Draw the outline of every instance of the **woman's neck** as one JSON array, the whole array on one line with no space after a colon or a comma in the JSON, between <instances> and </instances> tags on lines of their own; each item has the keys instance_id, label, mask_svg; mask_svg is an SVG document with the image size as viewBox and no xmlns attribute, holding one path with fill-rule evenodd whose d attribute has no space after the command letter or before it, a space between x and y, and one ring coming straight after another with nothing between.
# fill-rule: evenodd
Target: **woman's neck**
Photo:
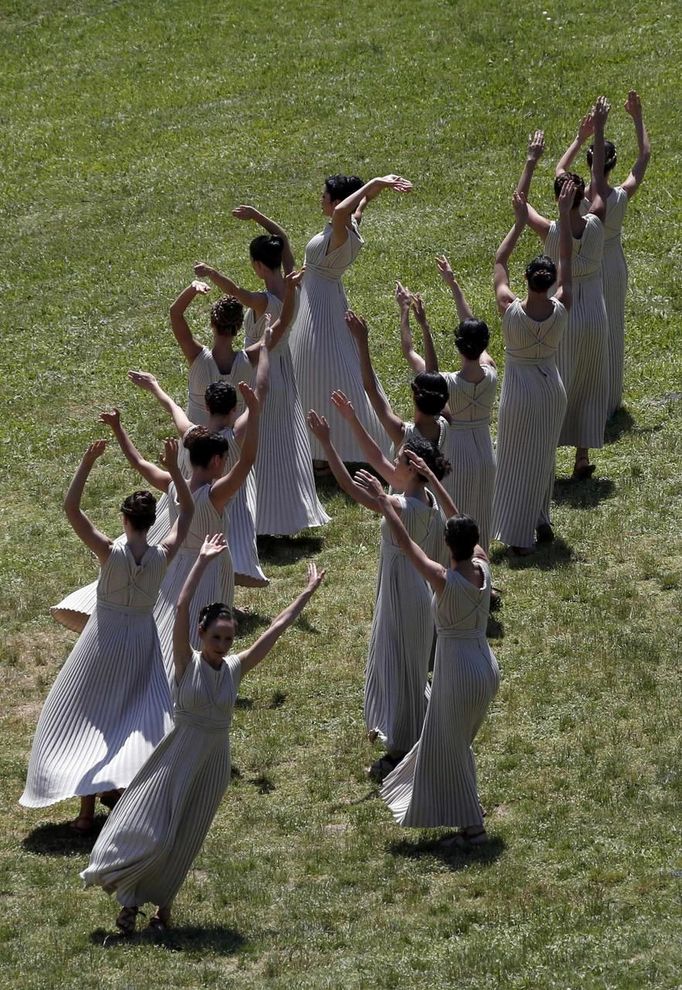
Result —
<instances>
[{"instance_id":1,"label":"woman's neck","mask_svg":"<svg viewBox=\"0 0 682 990\"><path fill-rule=\"evenodd\" d=\"M275 295L281 301L284 295L285 287L284 279L281 268L280 269L268 270L263 280L266 289L270 294Z\"/></svg>"},{"instance_id":2,"label":"woman's neck","mask_svg":"<svg viewBox=\"0 0 682 990\"><path fill-rule=\"evenodd\" d=\"M424 436L428 439L438 439L440 435L440 427L437 416L425 413L414 407L414 422L415 426L420 432Z\"/></svg>"}]
</instances>

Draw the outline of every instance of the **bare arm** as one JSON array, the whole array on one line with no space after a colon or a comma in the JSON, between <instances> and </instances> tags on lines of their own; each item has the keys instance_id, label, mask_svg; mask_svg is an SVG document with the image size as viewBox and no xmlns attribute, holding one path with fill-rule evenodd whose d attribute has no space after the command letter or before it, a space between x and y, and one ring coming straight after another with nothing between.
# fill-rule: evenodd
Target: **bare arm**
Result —
<instances>
[{"instance_id":1,"label":"bare arm","mask_svg":"<svg viewBox=\"0 0 682 990\"><path fill-rule=\"evenodd\" d=\"M295 262L288 237L283 228L273 220L269 218L253 207L246 205L236 207L231 214L236 218L242 220L253 220L271 235L280 237L283 241L282 264L283 270L285 275L289 274L295 267Z\"/></svg>"},{"instance_id":2,"label":"bare arm","mask_svg":"<svg viewBox=\"0 0 682 990\"><path fill-rule=\"evenodd\" d=\"M211 537L206 537L199 554L188 575L179 596L176 608L173 630L173 657L176 682L179 684L192 657L192 648L190 638L190 607L192 599L204 572L211 562L217 555L226 550L227 546L223 534L217 534Z\"/></svg>"},{"instance_id":3,"label":"bare arm","mask_svg":"<svg viewBox=\"0 0 682 990\"><path fill-rule=\"evenodd\" d=\"M385 457L382 451L360 422L350 401L341 390L335 390L331 396L332 404L342 417L347 421L369 464L381 475L388 484L394 484L395 478L395 468L393 463Z\"/></svg>"},{"instance_id":4,"label":"bare arm","mask_svg":"<svg viewBox=\"0 0 682 990\"><path fill-rule=\"evenodd\" d=\"M254 386L254 391L261 410L266 400L269 389L270 359L270 352L272 348L272 329L267 325L262 337L256 346L258 350L258 361ZM247 405L244 410L234 423L234 436L241 449L251 415Z\"/></svg>"},{"instance_id":5,"label":"bare arm","mask_svg":"<svg viewBox=\"0 0 682 990\"><path fill-rule=\"evenodd\" d=\"M171 561L188 535L189 530L195 509L193 498L186 481L178 465L178 456L179 444L176 439L167 439L164 443L164 452L161 459L169 474L175 486L179 507L178 517L170 532L161 545L165 549L167 562Z\"/></svg>"},{"instance_id":6,"label":"bare arm","mask_svg":"<svg viewBox=\"0 0 682 990\"><path fill-rule=\"evenodd\" d=\"M528 195L533 175L537 164L544 151L544 135L542 131L536 131L529 139L527 156L523 171L516 188L516 193L523 196L527 203ZM544 243L549 232L550 222L528 205L527 223L531 228L541 239Z\"/></svg>"},{"instance_id":7,"label":"bare arm","mask_svg":"<svg viewBox=\"0 0 682 990\"><path fill-rule=\"evenodd\" d=\"M171 480L170 475L151 462L144 459L127 434L120 421L120 413L116 408L112 412L101 412L99 419L111 428L123 453L131 467L155 488L166 493Z\"/></svg>"},{"instance_id":8,"label":"bare arm","mask_svg":"<svg viewBox=\"0 0 682 990\"><path fill-rule=\"evenodd\" d=\"M308 567L308 576L305 590L299 594L295 600L277 616L269 627L256 641L251 647L238 654L241 664L241 675L245 674L256 666L270 651L278 639L296 620L319 587L325 576L325 570L318 572L315 563L310 563Z\"/></svg>"},{"instance_id":9,"label":"bare arm","mask_svg":"<svg viewBox=\"0 0 682 990\"><path fill-rule=\"evenodd\" d=\"M240 383L239 388L247 407L248 418L238 460L228 473L213 483L210 494L210 500L217 512L222 513L227 503L241 486L244 482L255 461L258 447L258 439L260 416L260 406L255 391L244 383Z\"/></svg>"},{"instance_id":10,"label":"bare arm","mask_svg":"<svg viewBox=\"0 0 682 990\"><path fill-rule=\"evenodd\" d=\"M111 553L112 541L95 527L81 508L81 500L86 481L96 460L103 455L106 448L106 440L99 440L89 445L73 478L65 497L63 505L65 513L70 524L78 537L96 556L101 566L105 563Z\"/></svg>"},{"instance_id":11,"label":"bare arm","mask_svg":"<svg viewBox=\"0 0 682 990\"><path fill-rule=\"evenodd\" d=\"M498 310L503 315L511 303L517 298L510 288L508 267L509 259L527 223L528 217L528 207L523 193L515 192L512 199L515 216L515 221L514 225L504 238L496 253L494 268L494 284Z\"/></svg>"},{"instance_id":12,"label":"bare arm","mask_svg":"<svg viewBox=\"0 0 682 990\"><path fill-rule=\"evenodd\" d=\"M183 436L194 424L189 419L184 411L160 386L157 379L149 373L141 371L132 371L128 371L128 379L138 387L151 393L171 417L179 435Z\"/></svg>"},{"instance_id":13,"label":"bare arm","mask_svg":"<svg viewBox=\"0 0 682 990\"><path fill-rule=\"evenodd\" d=\"M570 220L570 214L575 193L575 184L571 181L566 181L563 186L559 198L559 211L560 215L559 236L559 253L558 286L554 296L569 310L572 302L572 236Z\"/></svg>"},{"instance_id":14,"label":"bare arm","mask_svg":"<svg viewBox=\"0 0 682 990\"><path fill-rule=\"evenodd\" d=\"M609 191L604 169L605 159L604 129L610 106L604 97L599 97L596 102L593 113L594 131L592 175L590 212L596 214L603 223L606 213L606 202Z\"/></svg>"},{"instance_id":15,"label":"bare arm","mask_svg":"<svg viewBox=\"0 0 682 990\"><path fill-rule=\"evenodd\" d=\"M191 365L202 350L202 345L195 340L185 317L185 312L190 304L197 295L210 293L210 287L201 281L194 280L188 287L184 289L171 305L170 312L170 322L173 333L187 361Z\"/></svg>"},{"instance_id":16,"label":"bare arm","mask_svg":"<svg viewBox=\"0 0 682 990\"><path fill-rule=\"evenodd\" d=\"M558 176L569 170L584 144L593 133L592 109L581 119L576 136L556 165L555 171L555 175Z\"/></svg>"},{"instance_id":17,"label":"bare arm","mask_svg":"<svg viewBox=\"0 0 682 990\"><path fill-rule=\"evenodd\" d=\"M438 360L433 341L432 332L426 316L425 307L420 292L412 295L411 303L415 318L421 329L424 348L424 357L425 371L430 372L438 372Z\"/></svg>"},{"instance_id":18,"label":"bare arm","mask_svg":"<svg viewBox=\"0 0 682 990\"><path fill-rule=\"evenodd\" d=\"M474 314L455 276L453 270L447 257L444 255L435 257L438 270L445 284L449 289L454 300L458 317L460 321L470 318L473 318Z\"/></svg>"},{"instance_id":19,"label":"bare arm","mask_svg":"<svg viewBox=\"0 0 682 990\"><path fill-rule=\"evenodd\" d=\"M351 218L360 206L360 217L368 202L377 197L383 189L391 188L399 192L410 192L413 185L407 180L397 175L391 174L381 177L377 177L371 180L358 190L336 205L332 217L332 235L329 248L333 250L344 244L348 236L348 230Z\"/></svg>"},{"instance_id":20,"label":"bare arm","mask_svg":"<svg viewBox=\"0 0 682 990\"><path fill-rule=\"evenodd\" d=\"M410 313L412 301L412 294L398 281L396 285L395 296L400 312L400 322L401 350L408 364L417 375L424 372L426 367L424 359L414 350L410 321Z\"/></svg>"},{"instance_id":21,"label":"bare arm","mask_svg":"<svg viewBox=\"0 0 682 990\"><path fill-rule=\"evenodd\" d=\"M630 91L625 106L626 111L631 115L634 123L638 145L638 156L626 180L621 184L630 199L634 196L644 177L650 158L650 141L643 120L641 101L636 91Z\"/></svg>"},{"instance_id":22,"label":"bare arm","mask_svg":"<svg viewBox=\"0 0 682 990\"><path fill-rule=\"evenodd\" d=\"M267 306L267 294L263 292L252 292L241 287L231 279L212 267L203 262L197 262L194 266L194 271L198 278L207 278L215 284L223 293L233 296L245 307L253 310L257 319L261 317Z\"/></svg>"},{"instance_id":23,"label":"bare arm","mask_svg":"<svg viewBox=\"0 0 682 990\"><path fill-rule=\"evenodd\" d=\"M363 386L373 408L381 424L394 444L401 444L404 435L405 424L393 411L384 394L379 388L372 364L368 341L368 331L366 321L349 310L345 315L346 324L356 344L359 354Z\"/></svg>"}]
</instances>

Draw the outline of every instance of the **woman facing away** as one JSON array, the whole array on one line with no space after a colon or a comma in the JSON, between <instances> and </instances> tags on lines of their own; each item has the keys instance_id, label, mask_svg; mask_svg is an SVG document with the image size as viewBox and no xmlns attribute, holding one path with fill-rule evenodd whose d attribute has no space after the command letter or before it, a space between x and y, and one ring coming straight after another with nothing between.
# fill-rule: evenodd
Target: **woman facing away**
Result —
<instances>
[{"instance_id":1,"label":"woman facing away","mask_svg":"<svg viewBox=\"0 0 682 990\"><path fill-rule=\"evenodd\" d=\"M603 249L605 205L595 191L589 212L581 214L581 206L584 196L584 181L577 175L566 172L554 180L554 189L557 200L566 181L575 185L574 199L568 218L572 239L572 266L573 288L572 305L566 330L562 335L557 352L557 366L567 394L567 407L558 445L575 447L573 478L579 480L591 477L595 469L589 458L589 449L603 447L608 399L608 324L602 286L601 267ZM561 221L549 221L528 205L528 224L543 242L546 254L558 265ZM596 173L603 174L604 160L604 126L609 108L605 98L599 97L594 110L595 137L594 148ZM535 167L544 149L544 136L539 130L529 144L528 155L517 190L526 200Z\"/></svg>"},{"instance_id":2,"label":"woman facing away","mask_svg":"<svg viewBox=\"0 0 682 990\"><path fill-rule=\"evenodd\" d=\"M357 462L361 455L353 435L330 403L330 394L338 388L349 396L363 425L384 453L388 453L388 441L363 389L357 349L347 331L344 319L348 306L342 280L344 273L357 257L364 243L358 226L367 203L387 188L403 193L411 190L411 183L397 175L377 177L364 184L359 178L337 175L326 178L321 201L322 212L330 221L324 230L311 239L306 248L305 269L297 315L291 339L292 359L304 410L316 409L329 420L339 455L344 462ZM317 438L313 437L311 446L316 468L321 474L326 471L324 453Z\"/></svg>"},{"instance_id":3,"label":"woman facing away","mask_svg":"<svg viewBox=\"0 0 682 990\"><path fill-rule=\"evenodd\" d=\"M136 491L121 503L125 542L115 543L97 529L81 508L82 493L93 466L105 451L106 441L100 440L88 446L64 500L64 510L77 536L96 556L101 567L95 607L47 697L38 722L30 758L26 786L19 802L26 807L43 807L74 796L80 796L80 812L71 827L81 834L92 830L96 795L100 794L112 804L172 726L172 707L153 611L163 576L187 535L194 511L193 499L177 465L177 440L166 440L162 462L178 491L178 519L162 544L150 546L146 537L155 517L156 501L149 491Z\"/></svg>"},{"instance_id":4,"label":"woman facing away","mask_svg":"<svg viewBox=\"0 0 682 990\"><path fill-rule=\"evenodd\" d=\"M445 434L443 454L453 467L446 486L454 502L466 513L477 520L480 530L480 543L487 551L491 534L491 519L496 467L490 424L497 383L497 371L494 361L487 351L489 332L486 322L475 318L446 257L437 258L438 269L453 296L460 321L455 332L455 344L460 356L460 369L455 372L443 372L449 393L447 415L450 425ZM399 283L396 294L401 314L401 339L405 356L414 371L439 372L439 364L421 296L412 294ZM410 307L423 333L425 355L423 359L414 351L409 324Z\"/></svg>"},{"instance_id":5,"label":"woman facing away","mask_svg":"<svg viewBox=\"0 0 682 990\"><path fill-rule=\"evenodd\" d=\"M543 256L533 259L526 268L527 293L521 301L510 288L508 267L509 259L527 223L528 213L523 195L515 193L513 199L515 224L499 246L495 260L494 281L505 346L505 371L498 415L497 446L497 479L493 504L493 535L521 556L531 553L536 535L539 543L553 540L550 511L555 472L556 449L566 409L566 393L556 365L556 353L568 321L572 291L570 213L576 188L570 180L564 183L559 198L560 228L559 271L550 258Z\"/></svg>"},{"instance_id":6,"label":"woman facing away","mask_svg":"<svg viewBox=\"0 0 682 990\"><path fill-rule=\"evenodd\" d=\"M636 91L629 91L624 110L632 117L638 146L638 156L625 181L616 186L610 185L610 176L617 163L616 147L611 141L605 141L604 176L591 176L582 206L586 210L591 209L594 188L605 202L606 212L604 223L604 246L602 262L603 289L609 327L608 342L609 382L608 415L613 415L622 405L625 335L625 303L628 281L628 270L621 239L622 229L628 202L634 196L642 182L650 159L650 142L643 120L641 101ZM557 178L571 168L581 148L594 132L593 116L591 111L581 120L576 137L557 164L556 172ZM589 146L586 156L588 165L592 171L594 148Z\"/></svg>"},{"instance_id":7,"label":"woman facing away","mask_svg":"<svg viewBox=\"0 0 682 990\"><path fill-rule=\"evenodd\" d=\"M192 864L200 850L230 780L231 766L229 733L233 709L241 679L268 654L280 636L293 624L321 583L325 574L310 563L305 590L279 615L251 647L237 653L232 652L236 626L230 609L222 602L204 605L198 612L198 651L192 647L192 604L211 561L228 550L221 534L206 538L186 578L178 599L173 634L175 725L141 769L110 816L93 849L88 867L80 874L86 886L97 885L115 895L122 908L115 922L123 935L133 934L140 906L150 902L158 907L149 927L163 929L169 924L172 904Z\"/></svg>"},{"instance_id":8,"label":"woman facing away","mask_svg":"<svg viewBox=\"0 0 682 990\"><path fill-rule=\"evenodd\" d=\"M448 568L430 558L409 535L392 502L374 476L360 471L355 479L377 503L399 549L433 589L433 607L437 630L436 656L430 695L421 735L410 751L385 780L380 793L399 824L410 827L451 827L459 829L450 842L464 846L481 844L487 839L478 792L472 744L499 686L499 667L486 639L491 585L488 557L478 542L478 527L473 519L457 514L447 520L445 539L451 556Z\"/></svg>"},{"instance_id":9,"label":"woman facing away","mask_svg":"<svg viewBox=\"0 0 682 990\"><path fill-rule=\"evenodd\" d=\"M426 584L398 547L386 525L382 524L376 598L366 667L364 709L366 727L371 740L379 738L386 749L386 755L374 764L370 771L373 776L383 776L393 768L419 737L426 707L425 693L434 632ZM440 481L448 467L435 446L428 441L412 437L401 445L393 462L386 459L355 415L352 405L341 392L333 395L334 403L357 437L363 455L392 487L392 504L413 538L433 556L442 556L443 510L448 513L453 507ZM334 446L326 419L311 411L308 418L309 427L317 438L338 484L355 501L375 512L381 511L376 499L351 478Z\"/></svg>"},{"instance_id":10,"label":"woman facing away","mask_svg":"<svg viewBox=\"0 0 682 990\"><path fill-rule=\"evenodd\" d=\"M317 497L311 459L310 443L296 381L289 344L288 333L296 304L296 289L303 275L293 271L293 258L286 233L280 227L251 207L242 206L233 211L243 219L255 219L269 230L277 229L278 233L258 236L250 242L251 265L256 275L264 282L265 291L255 292L245 289L204 262L195 264L195 273L212 281L221 289L239 300L248 309L244 323L246 353L257 347L269 320L276 336L271 350L270 389L261 420L261 433L255 469L258 489L256 523L258 535L289 536L307 528L325 525L330 520Z\"/></svg>"}]
</instances>

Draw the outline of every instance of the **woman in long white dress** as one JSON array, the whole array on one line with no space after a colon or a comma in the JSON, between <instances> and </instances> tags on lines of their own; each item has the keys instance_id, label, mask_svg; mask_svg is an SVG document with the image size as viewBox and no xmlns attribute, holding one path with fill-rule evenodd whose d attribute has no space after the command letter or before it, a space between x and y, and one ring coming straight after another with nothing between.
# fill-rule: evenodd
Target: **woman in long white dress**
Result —
<instances>
[{"instance_id":1,"label":"woman in long white dress","mask_svg":"<svg viewBox=\"0 0 682 990\"><path fill-rule=\"evenodd\" d=\"M438 268L455 301L459 322L455 332L455 344L460 356L460 369L455 372L441 372L449 388L448 406L444 413L449 423L445 432L443 452L452 467L451 475L446 479L445 486L455 503L467 514L476 519L480 530L480 543L487 551L491 534L492 505L495 482L496 463L490 428L492 409L496 396L497 372L495 362L487 350L489 331L486 322L475 318L446 257L437 258ZM414 371L439 372L439 364L421 295L411 293L400 285L396 294L401 313L401 332L404 353ZM421 328L425 353L423 360L412 347L406 347L407 338L411 339L409 324L410 308Z\"/></svg>"},{"instance_id":2,"label":"woman in long white dress","mask_svg":"<svg viewBox=\"0 0 682 990\"><path fill-rule=\"evenodd\" d=\"M139 491L125 499L121 507L126 542L117 544L98 530L80 507L83 490L94 463L105 452L106 442L101 440L89 445L64 500L65 513L78 537L96 555L101 568L94 611L56 679L41 712L32 747L26 786L19 803L27 807L43 807L74 796L81 797L79 814L71 826L82 834L92 830L96 794L124 789L172 725L171 698L163 666L158 635L152 612L167 565L173 560L188 531L194 510L191 495L177 465L177 441L166 441L163 463L178 490L179 510L177 523L160 545L149 545L146 535L154 521L156 501L148 491Z\"/></svg>"},{"instance_id":3,"label":"woman in long white dress","mask_svg":"<svg viewBox=\"0 0 682 990\"><path fill-rule=\"evenodd\" d=\"M267 230L279 232L255 237L250 244L251 263L255 273L265 283L265 291L252 292L203 262L195 264L195 273L210 280L248 307L244 323L246 353L258 344L269 320L276 335L270 355L270 383L268 400L263 409L259 447L255 468L257 491L256 527L258 535L289 536L303 529L325 525L331 520L317 498L311 458L310 442L294 372L288 337L296 299L296 288L303 274L293 272L293 258L286 233L278 225L251 207L241 206L233 212L243 219L255 219Z\"/></svg>"},{"instance_id":4,"label":"woman in long white dress","mask_svg":"<svg viewBox=\"0 0 682 990\"><path fill-rule=\"evenodd\" d=\"M450 552L449 568L431 559L410 536L393 506L374 476L363 472L358 479L378 505L400 550L433 590L433 608L437 630L436 656L430 695L420 738L384 782L381 793L398 823L410 827L452 827L460 829L451 841L460 846L477 845L487 840L478 792L474 756L471 746L499 686L499 667L486 639L491 587L488 557L478 542L478 528L474 520L460 514L448 519L445 538Z\"/></svg>"},{"instance_id":5,"label":"woman in long white dress","mask_svg":"<svg viewBox=\"0 0 682 990\"><path fill-rule=\"evenodd\" d=\"M536 534L539 542L548 542L554 538L550 513L550 501L554 483L556 450L566 407L566 393L557 368L556 352L567 324L571 303L571 261L572 249L569 214L576 190L572 182L566 182L560 194L561 237L558 277L556 265L547 257L535 258L526 268L527 294L521 301L509 287L508 261L527 223L527 206L522 194L514 194L515 224L499 246L495 261L495 288L505 347L505 370L498 417L497 444L497 478L493 506L493 535L521 556L531 552Z\"/></svg>"},{"instance_id":6,"label":"woman in long white dress","mask_svg":"<svg viewBox=\"0 0 682 990\"><path fill-rule=\"evenodd\" d=\"M608 416L613 415L622 404L625 338L625 304L628 282L628 269L622 245L622 229L628 202L634 196L642 182L650 159L650 142L643 120L641 101L636 91L630 91L625 104L625 110L633 119L638 147L638 156L624 182L615 186L609 185L610 174L617 164L616 146L611 142L605 140L604 185L600 187L599 178L593 174L585 192L583 207L586 211L590 209L593 195L593 187L597 189L606 206L604 225L605 236L602 263L603 288L609 328L608 343L609 383ZM581 120L576 137L558 163L556 169L557 176L570 169L581 148L595 130L591 111ZM586 154L588 166L592 169L594 152L591 146Z\"/></svg>"},{"instance_id":7,"label":"woman in long white dress","mask_svg":"<svg viewBox=\"0 0 682 990\"><path fill-rule=\"evenodd\" d=\"M580 176L566 172L554 180L554 191L558 199L564 183L569 181L575 184L575 195L568 219L572 236L573 299L567 327L560 341L557 356L557 365L567 393L567 407L558 445L575 447L573 478L579 480L591 477L595 469L589 458L589 449L603 447L608 401L609 376L608 365L608 325L602 285L601 264L603 251L605 206L603 200L595 193L589 212L583 215L581 209L584 192L584 182ZM560 222L548 220L528 205L528 223L544 244L545 252L555 264L559 264ZM528 157L516 191L527 199L533 173L544 148L544 135L538 132L529 146ZM601 97L595 107L595 170L603 173L604 149L604 127L609 104Z\"/></svg>"},{"instance_id":8,"label":"woman in long white dress","mask_svg":"<svg viewBox=\"0 0 682 990\"><path fill-rule=\"evenodd\" d=\"M344 273L355 260L364 243L358 226L367 203L389 188L399 192L410 191L411 183L397 175L378 177L365 184L358 178L336 175L326 179L321 202L322 212L331 220L326 228L310 240L306 248L305 268L296 320L291 336L291 349L296 377L304 411L315 409L329 420L339 455L344 462L358 462L362 457L353 436L330 402L330 394L338 388L349 396L363 425L384 453L388 453L389 443L363 389L357 349L346 328L344 317L348 307L342 280ZM324 452L314 436L310 445L318 471L324 471Z\"/></svg>"},{"instance_id":9,"label":"woman in long white dress","mask_svg":"<svg viewBox=\"0 0 682 990\"><path fill-rule=\"evenodd\" d=\"M191 646L192 601L199 592L208 564L227 549L221 534L205 540L179 594L173 633L175 699L175 726L143 766L112 813L93 848L88 866L81 874L86 886L97 885L115 895L122 908L115 922L123 935L132 935L140 905L150 902L158 906L149 927L163 929L169 924L172 903L200 849L230 780L231 768L229 729L240 680L268 654L277 640L298 617L323 580L324 571L318 573L314 564L309 565L306 588L250 647L236 654L231 652L236 633L231 611L222 603L207 604L198 611L199 652Z\"/></svg>"},{"instance_id":10,"label":"woman in long white dress","mask_svg":"<svg viewBox=\"0 0 682 990\"><path fill-rule=\"evenodd\" d=\"M395 544L387 527L382 525L380 554L375 606L366 667L364 709L366 726L370 739L380 738L387 754L372 767L373 775L380 776L392 768L411 747L419 736L426 706L425 693L434 632L426 584ZM436 447L428 441L414 437L402 444L394 461L390 463L375 446L376 456L366 449L374 443L355 416L352 405L342 393L334 393L334 403L357 436L364 432L361 451L392 488L391 502L413 538L433 556L441 555L445 516L453 507L440 481L447 467ZM308 422L340 487L358 503L375 512L380 511L376 499L351 478L334 446L326 419L311 410Z\"/></svg>"}]
</instances>

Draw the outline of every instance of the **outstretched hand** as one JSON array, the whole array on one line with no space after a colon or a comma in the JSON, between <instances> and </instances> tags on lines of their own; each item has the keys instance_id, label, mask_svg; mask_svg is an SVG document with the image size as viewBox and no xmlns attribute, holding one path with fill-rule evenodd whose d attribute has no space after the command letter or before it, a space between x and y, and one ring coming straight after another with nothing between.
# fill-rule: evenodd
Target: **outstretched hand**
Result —
<instances>
[{"instance_id":1,"label":"outstretched hand","mask_svg":"<svg viewBox=\"0 0 682 990\"><path fill-rule=\"evenodd\" d=\"M158 385L158 381L152 374L142 371L137 371L129 370L127 378L135 385L145 390L153 391L154 387Z\"/></svg>"},{"instance_id":2,"label":"outstretched hand","mask_svg":"<svg viewBox=\"0 0 682 990\"><path fill-rule=\"evenodd\" d=\"M232 210L232 216L239 220L253 220L256 218L257 212L254 207L247 205L240 205Z\"/></svg>"},{"instance_id":3,"label":"outstretched hand","mask_svg":"<svg viewBox=\"0 0 682 990\"><path fill-rule=\"evenodd\" d=\"M380 182L387 188L391 188L395 191L400 192L411 192L413 187L411 182L401 176L394 174L389 174L379 178Z\"/></svg>"},{"instance_id":4,"label":"outstretched hand","mask_svg":"<svg viewBox=\"0 0 682 990\"><path fill-rule=\"evenodd\" d=\"M364 469L359 469L354 476L354 481L371 496L378 499L386 495L383 486L377 477Z\"/></svg>"},{"instance_id":5,"label":"outstretched hand","mask_svg":"<svg viewBox=\"0 0 682 990\"><path fill-rule=\"evenodd\" d=\"M410 468L414 471L415 475L423 477L431 481L434 477L433 471L428 466L424 460L413 451L409 449L404 449L403 452L405 457L408 462Z\"/></svg>"},{"instance_id":6,"label":"outstretched hand","mask_svg":"<svg viewBox=\"0 0 682 990\"><path fill-rule=\"evenodd\" d=\"M397 280L395 291L395 298L401 310L409 310L412 298L411 292L407 288L403 286L401 282Z\"/></svg>"},{"instance_id":7,"label":"outstretched hand","mask_svg":"<svg viewBox=\"0 0 682 990\"><path fill-rule=\"evenodd\" d=\"M528 148L527 156L529 160L536 163L540 158L544 152L545 148L544 137L544 132L541 130L536 130L533 134L529 135Z\"/></svg>"},{"instance_id":8,"label":"outstretched hand","mask_svg":"<svg viewBox=\"0 0 682 990\"><path fill-rule=\"evenodd\" d=\"M576 186L572 179L567 179L562 186L558 201L558 207L560 215L564 216L568 216L573 205L575 194Z\"/></svg>"},{"instance_id":9,"label":"outstretched hand","mask_svg":"<svg viewBox=\"0 0 682 990\"><path fill-rule=\"evenodd\" d=\"M624 105L624 108L629 115L635 120L642 117L642 110L641 99L636 91L629 91L627 99Z\"/></svg>"},{"instance_id":10,"label":"outstretched hand","mask_svg":"<svg viewBox=\"0 0 682 990\"><path fill-rule=\"evenodd\" d=\"M298 270L294 270L285 276L285 288L288 290L295 290L300 284L305 273L305 264Z\"/></svg>"},{"instance_id":11,"label":"outstretched hand","mask_svg":"<svg viewBox=\"0 0 682 990\"><path fill-rule=\"evenodd\" d=\"M443 280L447 285L451 286L456 283L456 279L448 258L444 254L436 257L436 264L439 272Z\"/></svg>"},{"instance_id":12,"label":"outstretched hand","mask_svg":"<svg viewBox=\"0 0 682 990\"><path fill-rule=\"evenodd\" d=\"M324 578L326 573L325 569L318 571L316 564L313 562L309 562L307 570L307 585L306 590L313 594L317 591Z\"/></svg>"},{"instance_id":13,"label":"outstretched hand","mask_svg":"<svg viewBox=\"0 0 682 990\"><path fill-rule=\"evenodd\" d=\"M319 415L316 411L311 409L308 413L306 419L308 427L315 437L319 440L322 445L327 445L330 441L330 427L325 417Z\"/></svg>"},{"instance_id":14,"label":"outstretched hand","mask_svg":"<svg viewBox=\"0 0 682 990\"><path fill-rule=\"evenodd\" d=\"M357 417L353 406L351 402L342 390L334 390L331 395L331 403L339 413L344 420L351 422Z\"/></svg>"},{"instance_id":15,"label":"outstretched hand","mask_svg":"<svg viewBox=\"0 0 682 990\"><path fill-rule=\"evenodd\" d=\"M260 401L255 391L247 384L243 382L238 384L239 390L250 413L260 413Z\"/></svg>"},{"instance_id":16,"label":"outstretched hand","mask_svg":"<svg viewBox=\"0 0 682 990\"><path fill-rule=\"evenodd\" d=\"M228 545L226 541L223 533L217 533L211 536L206 536L199 552L199 557L205 560L210 560L226 550Z\"/></svg>"},{"instance_id":17,"label":"outstretched hand","mask_svg":"<svg viewBox=\"0 0 682 990\"><path fill-rule=\"evenodd\" d=\"M528 222L528 206L525 194L521 191L514 191L512 198L512 203L516 222L521 225L525 226Z\"/></svg>"},{"instance_id":18,"label":"outstretched hand","mask_svg":"<svg viewBox=\"0 0 682 990\"><path fill-rule=\"evenodd\" d=\"M610 104L605 96L600 96L596 102L593 111L593 119L595 127L599 126L603 128L606 122L610 108Z\"/></svg>"},{"instance_id":19,"label":"outstretched hand","mask_svg":"<svg viewBox=\"0 0 682 990\"><path fill-rule=\"evenodd\" d=\"M422 325L426 322L426 313L424 301L420 293L414 293L411 297L411 305L416 319L419 324Z\"/></svg>"},{"instance_id":20,"label":"outstretched hand","mask_svg":"<svg viewBox=\"0 0 682 990\"><path fill-rule=\"evenodd\" d=\"M171 474L177 468L178 464L179 443L177 439L173 438L166 438L164 441L164 449L160 456L160 462Z\"/></svg>"},{"instance_id":21,"label":"outstretched hand","mask_svg":"<svg viewBox=\"0 0 682 990\"><path fill-rule=\"evenodd\" d=\"M578 129L578 138L581 143L584 143L594 132L594 118L593 120L594 107L592 107L588 113L581 119Z\"/></svg>"},{"instance_id":22,"label":"outstretched hand","mask_svg":"<svg viewBox=\"0 0 682 990\"><path fill-rule=\"evenodd\" d=\"M268 350L271 350L273 346L273 331L272 329L271 314L266 312L265 319L265 324L262 336L261 341Z\"/></svg>"},{"instance_id":23,"label":"outstretched hand","mask_svg":"<svg viewBox=\"0 0 682 990\"><path fill-rule=\"evenodd\" d=\"M199 277L192 282L192 286L198 294L206 294L211 291L211 287L206 283L200 280L209 276L209 274L212 270L212 267L203 262L196 262L193 267L194 273Z\"/></svg>"},{"instance_id":24,"label":"outstretched hand","mask_svg":"<svg viewBox=\"0 0 682 990\"><path fill-rule=\"evenodd\" d=\"M83 455L82 459L82 463L90 467L94 464L96 460L104 454L107 445L107 441L103 439L99 439L90 444Z\"/></svg>"},{"instance_id":25,"label":"outstretched hand","mask_svg":"<svg viewBox=\"0 0 682 990\"><path fill-rule=\"evenodd\" d=\"M104 411L99 414L99 422L103 423L109 426L113 429L120 427L120 411L116 408L114 408L110 411Z\"/></svg>"},{"instance_id":26,"label":"outstretched hand","mask_svg":"<svg viewBox=\"0 0 682 990\"><path fill-rule=\"evenodd\" d=\"M361 317L355 314L352 310L348 310L344 316L347 327L354 339L360 342L366 342L368 339L368 329L366 321Z\"/></svg>"}]
</instances>

